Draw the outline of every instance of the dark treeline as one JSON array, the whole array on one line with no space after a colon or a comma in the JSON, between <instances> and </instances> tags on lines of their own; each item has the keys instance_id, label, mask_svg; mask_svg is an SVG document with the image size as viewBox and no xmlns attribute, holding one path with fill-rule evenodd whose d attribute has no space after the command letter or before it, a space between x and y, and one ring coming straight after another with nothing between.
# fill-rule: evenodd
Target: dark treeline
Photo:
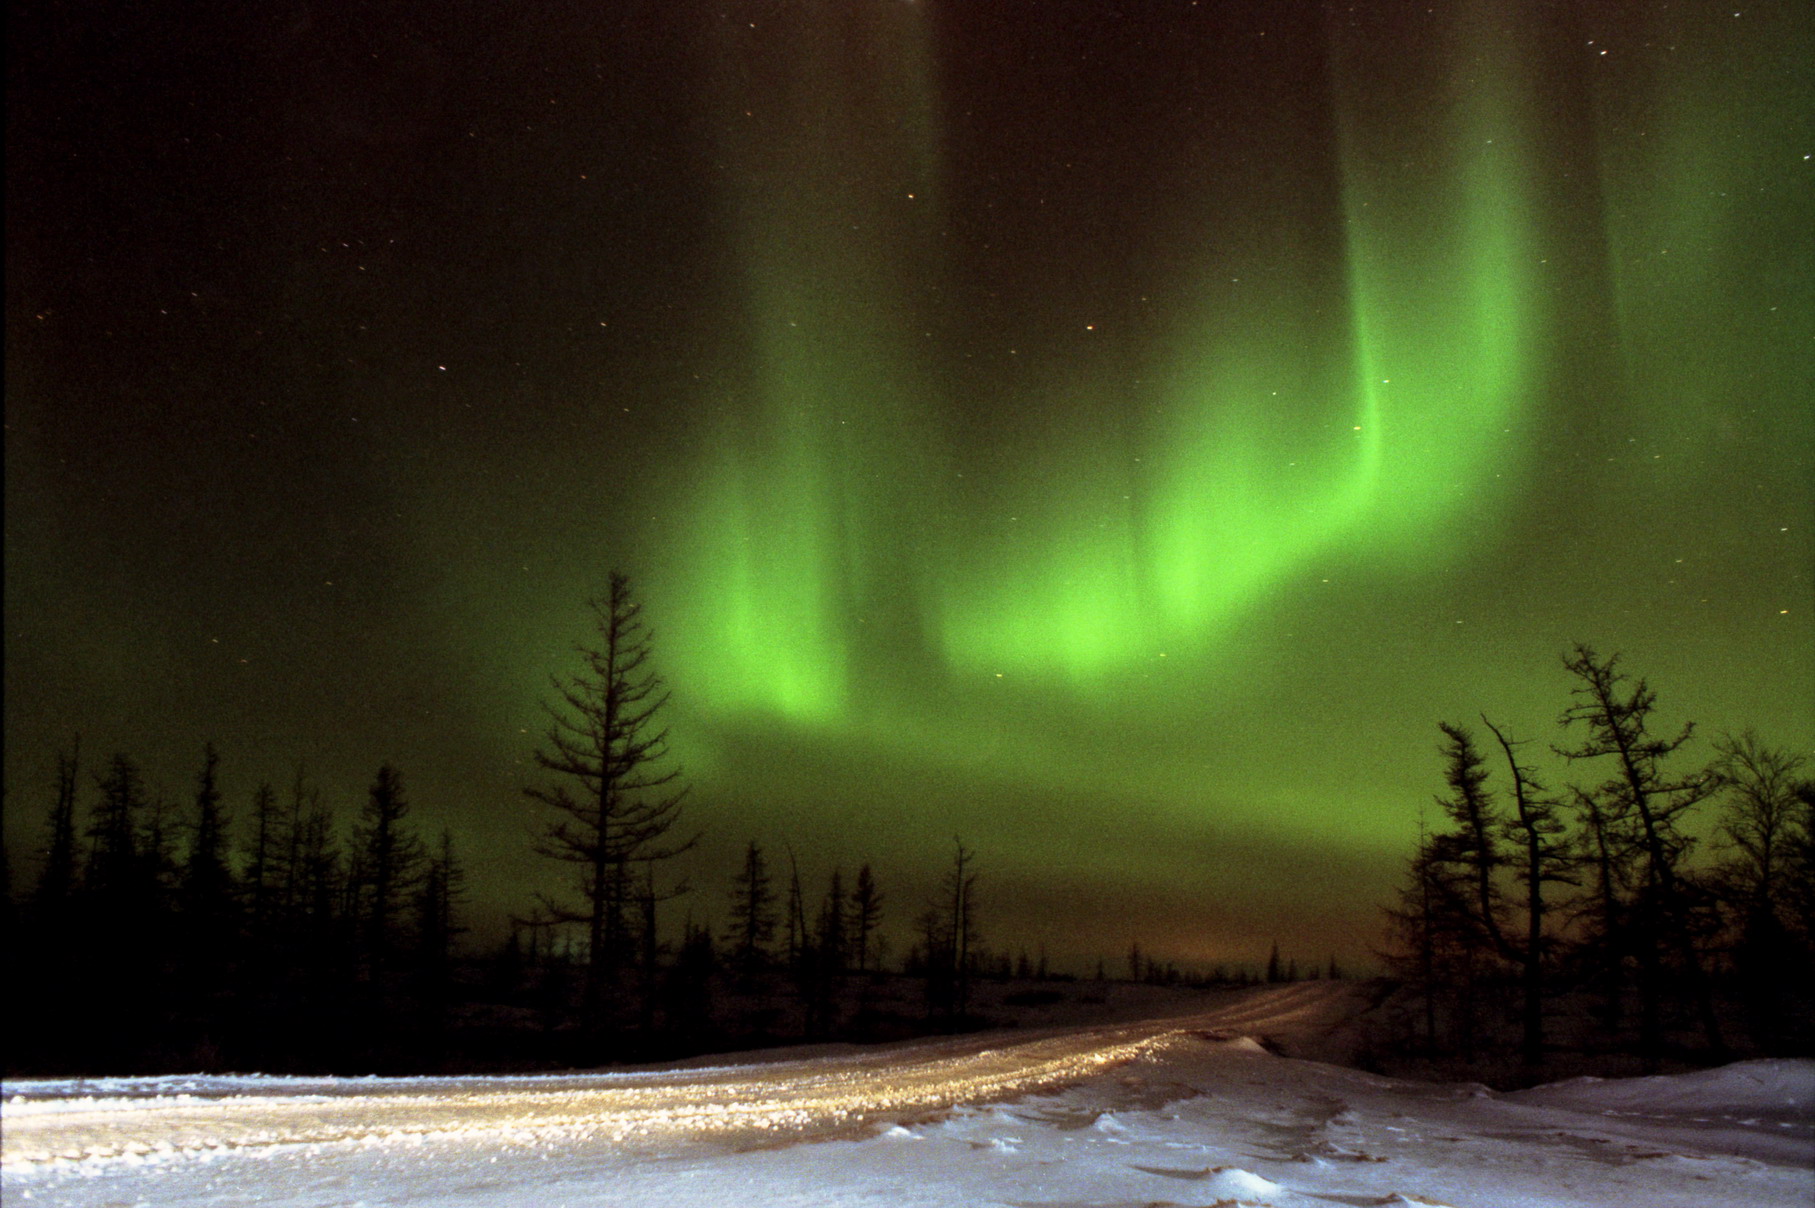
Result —
<instances>
[{"instance_id":1,"label":"dark treeline","mask_svg":"<svg viewBox=\"0 0 1815 1208\"><path fill-rule=\"evenodd\" d=\"M84 769L74 745L59 759L37 883L8 904L7 959L22 989L14 998L7 1068L13 1072L48 1071L254 1068L308 1070L381 1061L406 1051L429 1050L446 1025L465 874L450 833L427 844L413 828L403 778L389 765L378 769L361 812L343 826L300 770L284 794L262 783L234 815L218 787L219 758L211 745L201 753L192 791L179 801L148 791L135 760L117 753L95 770ZM93 782L87 810L79 803L83 778Z\"/></svg>"},{"instance_id":2,"label":"dark treeline","mask_svg":"<svg viewBox=\"0 0 1815 1208\"><path fill-rule=\"evenodd\" d=\"M301 771L283 792L263 783L232 811L218 789L219 758L211 746L200 755L193 790L178 802L147 791L137 763L122 753L89 770L74 747L59 759L35 887L8 896L7 961L23 991L16 996L6 1064L10 1074L252 1069L296 1072L403 1071L591 1064L803 1039L880 1038L978 1025L967 999L974 980L1007 975L1008 958L988 951L978 933L976 857L959 842L942 892L921 917L916 943L893 962L881 928L890 904L869 863L808 888L790 856L778 876L763 845L753 839L728 891L687 893L686 912L660 909L682 889L661 884L658 859L587 866L584 885L601 887L599 916L544 898L514 920L504 943L478 953L462 943L465 872L455 835L443 829L431 842L416 829L403 775L388 765L377 770L358 814L339 818ZM716 909L722 928L693 920Z\"/></svg>"},{"instance_id":3,"label":"dark treeline","mask_svg":"<svg viewBox=\"0 0 1815 1208\"><path fill-rule=\"evenodd\" d=\"M987 946L977 854L957 839L929 897L895 898L867 863L807 877L789 844L749 839L727 884L693 887L671 869L698 841L660 720L667 693L651 667L651 639L626 579L612 574L576 675L554 679L528 797L551 888L522 900L501 944L466 943L466 873L458 834L419 827L403 773L378 767L357 810L335 810L303 771L230 802L220 788L221 756L205 745L181 795L151 791L129 755L86 760L77 742L58 757L31 885L4 882L6 960L27 991L16 996L7 1072L57 1074L235 1070L348 1073L573 1067L810 1040L877 1040L990 1024L989 1006L1060 1002L1059 989L990 987L988 983L1074 981L1049 972L1046 958ZM1719 739L1707 763L1690 767L1690 732L1654 733L1654 693L1584 646L1564 659L1575 682L1551 753L1582 783L1553 788L1528 739L1482 717L1483 731L1442 723L1446 789L1391 911L1401 1048L1459 1062L1515 1048L1534 1072L1568 1052L1625 1053L1651 1069L1670 1056L1812 1051L1814 1006L1801 976L1815 954L1815 793L1803 759L1745 734ZM1343 976L1334 957L1303 963L1274 947L1263 970L1188 972L1131 944L1125 962L1098 962L1095 979L1173 986L1240 985ZM1697 814L1714 833L1698 852Z\"/></svg>"},{"instance_id":4,"label":"dark treeline","mask_svg":"<svg viewBox=\"0 0 1815 1208\"><path fill-rule=\"evenodd\" d=\"M148 790L139 765L125 753L89 764L75 742L58 758L33 885L5 885L7 965L25 991L15 996L7 1072L57 1074L194 1071L379 1072L545 1068L655 1058L808 1039L878 1039L983 1025L974 994L980 981L1048 974L983 943L977 855L959 840L930 901L893 902L868 863L809 884L787 844L777 853L752 838L729 886L693 888L665 870L700 837L687 829L680 773L666 761L662 682L650 670L651 640L626 579L612 574L577 674L554 680L535 782L524 789L542 819L532 840L558 876L511 917L508 939L483 951L465 942L466 875L458 835L419 829L404 774L390 764L377 768L358 811L335 811L300 767L286 785L259 784L246 799L228 802L220 787L221 759L211 744L198 754L192 786L178 798ZM914 934L905 952L890 953L884 921ZM1183 981L1173 967L1146 963L1136 979Z\"/></svg>"},{"instance_id":5,"label":"dark treeline","mask_svg":"<svg viewBox=\"0 0 1815 1208\"><path fill-rule=\"evenodd\" d=\"M893 906L868 863L808 886L790 853L778 867L754 838L729 886L685 893L662 883L657 859L585 867L584 888L600 887L601 917L545 896L512 922L506 939L481 951L462 944L465 873L455 835L443 829L431 841L417 831L403 774L388 765L377 770L358 812L339 817L301 771L283 791L262 783L232 810L218 789L219 759L211 745L199 757L193 790L177 801L147 791L137 763L124 754L87 769L74 748L59 758L35 886L7 896L7 960L23 990L15 996L6 1069L12 1075L247 1070L278 1072L408 1072L569 1067L807 1040L891 1038L984 1025L970 1002L975 983L1012 977L1069 980L987 948L979 935L976 856L961 841L905 952L892 954L881 926ZM1180 981L1175 968L1150 965L1149 980ZM715 912L721 927L694 920Z\"/></svg>"},{"instance_id":6,"label":"dark treeline","mask_svg":"<svg viewBox=\"0 0 1815 1208\"><path fill-rule=\"evenodd\" d=\"M1806 974L1815 959L1815 787L1803 756L1767 745L1751 732L1718 738L1706 763L1693 762L1692 725L1667 735L1656 730L1654 690L1587 646L1577 645L1562 660L1573 684L1553 743L1544 748L1483 716L1481 729L1441 722L1446 788L1435 824L1425 828L1389 917L1395 945L1386 958L1403 984L1398 1044L1426 1056L1470 1064L1513 1050L1530 1075L1622 1054L1649 1071L1669 1060L1716 1061L1737 1053L1815 1052L1815 1003ZM1546 749L1576 783L1555 786L1533 757Z\"/></svg>"}]
</instances>

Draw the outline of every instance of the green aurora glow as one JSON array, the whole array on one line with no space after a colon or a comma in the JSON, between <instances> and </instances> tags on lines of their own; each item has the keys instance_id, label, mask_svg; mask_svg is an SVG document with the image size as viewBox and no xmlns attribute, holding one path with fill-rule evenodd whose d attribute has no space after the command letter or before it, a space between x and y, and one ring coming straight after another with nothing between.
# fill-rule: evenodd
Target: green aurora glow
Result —
<instances>
[{"instance_id":1,"label":"green aurora glow","mask_svg":"<svg viewBox=\"0 0 1815 1208\"><path fill-rule=\"evenodd\" d=\"M621 305L574 303L568 330L634 330L643 350L574 354L575 371L528 387L520 351L397 411L346 464L367 465L402 524L371 541L395 557L408 604L360 637L429 675L394 747L322 737L333 694L246 738L305 734L329 760L390 750L495 853L480 878L499 901L538 876L510 806L548 668L582 632L581 598L618 564L642 587L674 698L674 745L695 785L706 884L748 837L796 843L810 872L874 858L892 878L903 925L955 832L982 850L995 935L1068 954L1122 951L1129 938L1181 960L1257 959L1276 935L1298 951L1360 954L1437 774L1433 722L1488 711L1521 734L1545 739L1566 691L1555 656L1572 639L1623 650L1680 714L1806 748L1813 742L1811 352L1815 36L1797 7L1543 10L1491 2L1282 14L1266 5L1174 20L818 0L672 20L679 67L648 88L662 121L620 155L632 166L678 145L690 165L638 215L675 226L647 253L613 247ZM10 519L33 498L9 494L8 614L78 588L27 596L69 552ZM65 701L15 730L23 682L8 674L9 784L16 733L44 746L93 721ZM527 312L513 332L554 326L526 297L526 275L498 289ZM45 484L51 460L9 450L9 477ZM180 740L200 742L212 714L198 703ZM359 388L397 395L395 366ZM587 245L541 254L585 262Z\"/></svg>"},{"instance_id":2,"label":"green aurora glow","mask_svg":"<svg viewBox=\"0 0 1815 1208\"><path fill-rule=\"evenodd\" d=\"M675 578L654 583L674 675L714 720L790 732L800 744L906 749L959 765L983 733L1025 778L1086 798L1135 782L1159 799L1146 807L1218 830L1261 824L1223 794L1166 773L1166 755L1089 741L1092 730L1167 729L1175 699L1152 690L1158 659L1209 681L1251 657L1249 624L1338 558L1387 583L1474 573L1473 560L1516 527L1525 494L1552 487L1534 461L1559 427L1558 355L1584 317L1612 301L1621 351L1658 342L1664 316L1698 311L1707 279L1733 271L1733 247L1702 240L1697 270L1640 286L1650 314L1619 304L1670 230L1705 230L1722 181L1754 169L1750 158L1713 145L1711 120L1681 106L1656 142L1680 144L1698 179L1673 198L1653 194L1650 173L1601 160L1605 263L1580 263L1585 192L1580 132L1552 116L1555 43L1479 3L1427 23L1416 48L1331 23L1327 97L1267 115L1280 128L1257 141L1301 147L1307 125L1330 132L1326 209L1230 216L1206 181L1176 184L1161 320L1132 352L1139 376L1053 375L954 406L938 373L941 283L964 271L929 234L952 201L926 115L941 110L919 10L823 8L799 41L728 40L720 56L721 121L749 358L699 472L672 501ZM1702 396L1686 382L1629 374L1627 404L1652 415L1694 414ZM1304 839L1332 829L1328 805L1310 799L1259 814ZM1363 842L1403 843L1409 808L1333 828ZM1119 315L1109 312L1069 333L1080 344L1117 342ZM1238 260L1261 270L1233 308L1219 280ZM837 70L840 54L890 67L872 75ZM1649 84L1661 98L1689 86L1667 71ZM1290 170L1259 193L1301 189L1304 176ZM999 432L965 418L1009 411ZM1579 288L1604 277L1610 298ZM1207 195L1194 228L1194 186Z\"/></svg>"},{"instance_id":3,"label":"green aurora glow","mask_svg":"<svg viewBox=\"0 0 1815 1208\"><path fill-rule=\"evenodd\" d=\"M921 634L922 655L959 680L996 673L1093 689L1174 650L1213 656L1229 625L1337 544L1363 543L1374 556L1438 565L1456 552L1432 541L1465 508L1501 506L1488 489L1490 464L1519 472L1536 382L1529 360L1541 328L1536 270L1543 244L1526 190L1531 97L1504 74L1518 47L1469 29L1439 59L1490 67L1465 83L1446 73L1432 84L1454 107L1425 136L1416 174L1379 167L1395 153L1348 102L1335 101L1342 207L1324 218L1345 249L1345 279L1324 281L1289 236L1277 251L1285 278L1235 318L1207 317L1190 279L1166 310L1186 316L1149 383L1075 385L987 501L950 497L956 435L942 429L916 337L932 320L916 310L909 283L951 273L901 209L938 210L937 178L916 120L893 138L896 114L925 111L929 79L852 78L835 61L856 46L863 62L919 63L917 12L825 7L778 82L741 61L725 74L760 79L759 95L731 97L723 110L748 115L779 92L784 112L723 131L738 188L735 249L745 276L751 402L715 441L714 458L675 509L685 520L675 539L695 577L673 600L674 668L719 709L759 711L834 729L851 725L866 646ZM1302 315L1322 311L1348 321L1307 349ZM1336 55L1338 80L1377 71Z\"/></svg>"}]
</instances>

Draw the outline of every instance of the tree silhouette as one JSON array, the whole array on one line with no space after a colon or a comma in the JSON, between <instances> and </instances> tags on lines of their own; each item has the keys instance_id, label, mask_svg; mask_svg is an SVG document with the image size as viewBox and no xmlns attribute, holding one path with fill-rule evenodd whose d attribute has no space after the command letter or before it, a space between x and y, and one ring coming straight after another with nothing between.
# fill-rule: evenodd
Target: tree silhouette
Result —
<instances>
[{"instance_id":1,"label":"tree silhouette","mask_svg":"<svg viewBox=\"0 0 1815 1208\"><path fill-rule=\"evenodd\" d=\"M1502 863L1502 824L1495 795L1487 786L1488 771L1468 729L1440 721L1448 794L1435 799L1449 820L1450 828L1429 837L1426 885L1433 893L1432 937L1446 959L1446 980L1456 1000L1456 1032L1465 1057L1472 1057L1476 1039L1481 984L1496 960L1517 960L1503 925L1505 906L1497 876Z\"/></svg>"},{"instance_id":2,"label":"tree silhouette","mask_svg":"<svg viewBox=\"0 0 1815 1208\"><path fill-rule=\"evenodd\" d=\"M785 962L788 969L798 977L806 960L808 941L804 896L799 871L798 861L791 844L787 844L789 871L788 893L785 905Z\"/></svg>"},{"instance_id":3,"label":"tree silhouette","mask_svg":"<svg viewBox=\"0 0 1815 1208\"><path fill-rule=\"evenodd\" d=\"M815 940L823 966L832 975L842 974L847 961L849 913L848 897L845 890L842 869L833 869L826 897L823 902L816 928Z\"/></svg>"},{"instance_id":4,"label":"tree silhouette","mask_svg":"<svg viewBox=\"0 0 1815 1208\"><path fill-rule=\"evenodd\" d=\"M160 789L149 796L146 808L141 812L142 824L139 841L140 859L146 879L147 908L158 914L165 914L174 906L180 878L180 870L177 855L177 839L180 823L176 805Z\"/></svg>"},{"instance_id":5,"label":"tree silhouette","mask_svg":"<svg viewBox=\"0 0 1815 1208\"><path fill-rule=\"evenodd\" d=\"M734 970L747 981L755 976L766 964L775 926L774 899L765 857L758 842L752 838L747 845L744 859L731 887L731 921L725 936L729 961Z\"/></svg>"},{"instance_id":6,"label":"tree silhouette","mask_svg":"<svg viewBox=\"0 0 1815 1208\"><path fill-rule=\"evenodd\" d=\"M1595 793L1572 787L1571 791L1580 826L1578 835L1579 859L1593 877L1588 893L1573 906L1572 915L1587 928L1579 944L1589 958L1602 994L1601 1021L1607 1032L1617 1032L1623 1024L1625 991L1631 943L1626 924L1626 900L1631 891L1632 847L1627 835L1615 827L1608 811Z\"/></svg>"},{"instance_id":7,"label":"tree silhouette","mask_svg":"<svg viewBox=\"0 0 1815 1208\"><path fill-rule=\"evenodd\" d=\"M278 811L276 794L269 782L260 782L254 792L251 804L251 822L241 883L255 941L262 941L275 924L277 915L277 859L281 821Z\"/></svg>"},{"instance_id":8,"label":"tree silhouette","mask_svg":"<svg viewBox=\"0 0 1815 1208\"><path fill-rule=\"evenodd\" d=\"M47 822L48 834L44 857L33 899L34 915L40 926L67 927L71 899L76 890L78 879L75 814L79 751L78 739L67 755L58 754L54 801Z\"/></svg>"},{"instance_id":9,"label":"tree silhouette","mask_svg":"<svg viewBox=\"0 0 1815 1208\"><path fill-rule=\"evenodd\" d=\"M948 908L945 932L949 946L949 963L952 980L952 1005L958 1014L968 1011L971 982L978 945L975 900L976 871L972 871L975 855L955 837L953 862L943 881Z\"/></svg>"},{"instance_id":10,"label":"tree silhouette","mask_svg":"<svg viewBox=\"0 0 1815 1208\"><path fill-rule=\"evenodd\" d=\"M1738 918L1733 959L1753 1038L1770 1047L1784 1031L1788 988L1781 971L1809 958L1807 951L1799 952L1790 921L1791 885L1796 869L1792 857L1801 807L1797 792L1805 757L1766 745L1750 730L1738 735L1727 735L1715 744L1718 757L1714 769L1723 787L1723 809L1716 843L1726 852L1717 870L1719 888Z\"/></svg>"},{"instance_id":11,"label":"tree silhouette","mask_svg":"<svg viewBox=\"0 0 1815 1208\"><path fill-rule=\"evenodd\" d=\"M207 1067L218 1062L219 1021L227 1014L225 995L238 961L239 916L228 858L227 822L217 781L219 757L212 743L205 745L202 765L197 778L189 847L180 867L177 900L176 984L172 988L182 1007L196 1063Z\"/></svg>"},{"instance_id":12,"label":"tree silhouette","mask_svg":"<svg viewBox=\"0 0 1815 1208\"><path fill-rule=\"evenodd\" d=\"M1421 1030L1425 1050L1433 1054L1439 1047L1441 1017L1466 1057L1475 1043L1474 967L1482 934L1465 907L1470 898L1468 883L1449 856L1448 836L1430 834L1420 813L1418 843L1396 895L1398 904L1385 910L1397 944L1385 955L1390 965L1416 990L1421 1004ZM1277 943L1268 961L1266 977L1269 982L1283 980Z\"/></svg>"},{"instance_id":13,"label":"tree silhouette","mask_svg":"<svg viewBox=\"0 0 1815 1208\"><path fill-rule=\"evenodd\" d=\"M155 857L143 819L150 812L139 766L124 753L117 753L98 782L100 796L90 811L87 831L91 844L84 872L78 924L84 952L70 989L72 1039L87 1030L95 1042L94 1059L110 1063L142 1060L142 1046L163 1024L165 980L157 966L167 936L164 931ZM103 1013L99 1004L109 999L108 980L135 987L135 1011Z\"/></svg>"},{"instance_id":14,"label":"tree silhouette","mask_svg":"<svg viewBox=\"0 0 1815 1208\"><path fill-rule=\"evenodd\" d=\"M434 977L444 976L457 938L467 930L458 921L458 912L466 897L466 872L456 856L452 832L444 826L436 853L426 861L420 881L417 897L417 928L416 941L419 960L425 972Z\"/></svg>"},{"instance_id":15,"label":"tree silhouette","mask_svg":"<svg viewBox=\"0 0 1815 1208\"><path fill-rule=\"evenodd\" d=\"M1612 759L1614 773L1590 791L1609 826L1628 833L1641 861L1637 891L1629 917L1640 974L1641 1048L1654 1064L1662 1049L1661 1005L1665 990L1665 957L1673 951L1696 1002L1708 1047L1718 1052L1725 1048L1705 969L1695 946L1691 895L1681 869L1694 840L1680 828L1687 811L1717 790L1720 778L1705 769L1672 778L1663 763L1684 746L1693 731L1692 722L1673 738L1654 737L1647 727L1657 697L1642 678L1634 680L1618 670L1618 655L1603 657L1579 642L1564 659L1565 668L1580 681L1572 691L1575 701L1561 714L1561 725L1585 731L1578 746L1558 749L1569 760Z\"/></svg>"},{"instance_id":16,"label":"tree silhouette","mask_svg":"<svg viewBox=\"0 0 1815 1208\"><path fill-rule=\"evenodd\" d=\"M629 955L625 913L631 889L629 867L636 861L664 861L690 848L698 837L670 842L669 835L678 820L685 789L674 789L680 770L665 767L666 733L657 720L668 697L650 663L652 641L626 575L613 571L604 597L590 602L596 623L593 643L578 647L585 669L572 677L553 677L555 702L544 704L551 721L534 759L540 768L563 779L553 784L527 787L525 794L556 812L540 833L537 850L546 857L577 866L578 906L544 896L542 902L551 919L586 925L589 956L583 994L590 1023L597 1024L614 975Z\"/></svg>"},{"instance_id":17,"label":"tree silhouette","mask_svg":"<svg viewBox=\"0 0 1815 1208\"><path fill-rule=\"evenodd\" d=\"M1518 854L1509 859L1525 889L1526 935L1515 955L1522 967L1521 1058L1529 1067L1541 1063L1544 1045L1543 1008L1547 941L1544 923L1548 908L1543 891L1546 883L1572 883L1565 822L1557 815L1558 801L1550 796L1531 768L1517 758L1518 742L1510 738L1484 715L1482 721L1496 737L1507 761L1512 784L1513 814L1504 823L1505 832Z\"/></svg>"},{"instance_id":18,"label":"tree silhouette","mask_svg":"<svg viewBox=\"0 0 1815 1208\"><path fill-rule=\"evenodd\" d=\"M444 827L436 852L425 861L416 892L415 988L419 1017L426 1039L437 1048L445 1044L447 1010L453 991L453 960L455 941L465 930L458 921L458 909L465 897L465 873L456 857L452 832Z\"/></svg>"},{"instance_id":19,"label":"tree silhouette","mask_svg":"<svg viewBox=\"0 0 1815 1208\"><path fill-rule=\"evenodd\" d=\"M1765 744L1750 730L1738 735L1727 735L1714 744L1719 758L1714 769L1723 787L1725 801L1719 830L1728 854L1722 868L1733 892L1742 897L1744 914L1750 918L1781 911L1792 869L1788 851L1797 822L1798 804L1797 790L1806 758Z\"/></svg>"},{"instance_id":20,"label":"tree silhouette","mask_svg":"<svg viewBox=\"0 0 1815 1208\"><path fill-rule=\"evenodd\" d=\"M866 862L860 867L851 897L850 938L857 973L868 972L874 937L881 921L884 896L877 887L870 863Z\"/></svg>"},{"instance_id":21,"label":"tree silhouette","mask_svg":"<svg viewBox=\"0 0 1815 1208\"><path fill-rule=\"evenodd\" d=\"M224 944L232 910L232 879L228 864L227 820L222 808L222 798L217 783L218 755L212 743L205 745L202 770L198 773L195 801L196 813L190 847L183 865L181 887L182 907L194 940L204 948Z\"/></svg>"},{"instance_id":22,"label":"tree silhouette","mask_svg":"<svg viewBox=\"0 0 1815 1208\"><path fill-rule=\"evenodd\" d=\"M1494 796L1486 785L1489 773L1469 730L1443 722L1438 725L1444 735L1445 779L1451 793L1436 800L1449 817L1454 829L1434 837L1440 857L1458 869L1465 896L1451 905L1483 942L1502 955L1509 951L1501 924L1503 909L1496 874L1502 858L1499 844L1501 825Z\"/></svg>"},{"instance_id":23,"label":"tree silhouette","mask_svg":"<svg viewBox=\"0 0 1815 1208\"><path fill-rule=\"evenodd\" d=\"M354 853L359 906L359 920L368 972L375 973L390 965L400 946L400 922L403 906L422 871L423 851L419 838L404 824L410 809L398 771L388 764L381 766L371 786L355 837ZM302 862L292 858L292 867ZM292 825L293 834L302 828Z\"/></svg>"},{"instance_id":24,"label":"tree silhouette","mask_svg":"<svg viewBox=\"0 0 1815 1208\"><path fill-rule=\"evenodd\" d=\"M954 951L948 916L936 905L929 905L918 917L915 924L919 942L908 958L907 965L909 973L918 972L924 977L924 994L928 1014L950 1015L953 1011L955 982Z\"/></svg>"},{"instance_id":25,"label":"tree silhouette","mask_svg":"<svg viewBox=\"0 0 1815 1208\"><path fill-rule=\"evenodd\" d=\"M99 784L101 798L91 811L87 832L91 842L84 878L84 888L103 916L119 920L126 917L138 918L148 904L153 880L143 853L139 828L140 816L148 810L139 767L126 754L116 752Z\"/></svg>"},{"instance_id":26,"label":"tree silhouette","mask_svg":"<svg viewBox=\"0 0 1815 1208\"><path fill-rule=\"evenodd\" d=\"M4 936L11 967L32 970L34 993L15 996L14 1012L21 1020L15 1035L31 1041L9 1045L6 1059L10 1069L27 1051L38 1050L53 1061L84 1033L87 968L93 960L82 934L87 924L80 864L77 807L79 740L67 754L58 753L52 803L46 821L45 844L37 882L29 899Z\"/></svg>"},{"instance_id":27,"label":"tree silhouette","mask_svg":"<svg viewBox=\"0 0 1815 1208\"><path fill-rule=\"evenodd\" d=\"M290 853L285 897L288 903L285 925L317 949L333 941L338 903L345 899L347 874L331 808L322 803L318 793L309 793L306 810L297 813L286 848Z\"/></svg>"},{"instance_id":28,"label":"tree silhouette","mask_svg":"<svg viewBox=\"0 0 1815 1208\"><path fill-rule=\"evenodd\" d=\"M1815 954L1815 779L1801 778L1792 790L1795 803L1792 824L1785 837L1784 858L1787 872L1784 885L1785 915L1798 935L1805 950Z\"/></svg>"}]
</instances>

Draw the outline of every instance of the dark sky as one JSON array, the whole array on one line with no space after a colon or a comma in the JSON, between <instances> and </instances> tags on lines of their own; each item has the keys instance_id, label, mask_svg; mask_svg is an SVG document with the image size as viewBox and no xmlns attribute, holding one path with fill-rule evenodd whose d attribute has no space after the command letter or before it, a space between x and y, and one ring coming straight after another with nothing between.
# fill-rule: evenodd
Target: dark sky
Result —
<instances>
[{"instance_id":1,"label":"dark sky","mask_svg":"<svg viewBox=\"0 0 1815 1208\"><path fill-rule=\"evenodd\" d=\"M631 573L648 608L697 826L695 918L724 915L718 878L747 838L793 847L810 876L873 859L904 930L958 833L979 852L988 939L1082 956L1142 943L1162 957L1259 960L1269 945L1362 957L1440 773L1435 722L1487 713L1522 737L1555 741L1570 641L1618 652L1661 693L1663 718L1815 747L1815 160L1815 20L1806 4L908 3L53 4L24 0L8 10L5 761L8 848L27 877L58 749L134 753L169 797L186 796L208 739L240 809L261 778L288 785L298 764L349 815L381 761L398 765L424 828L455 827L483 915L525 902L552 874L530 854L529 766L549 674L565 670L611 568Z\"/></svg>"}]
</instances>

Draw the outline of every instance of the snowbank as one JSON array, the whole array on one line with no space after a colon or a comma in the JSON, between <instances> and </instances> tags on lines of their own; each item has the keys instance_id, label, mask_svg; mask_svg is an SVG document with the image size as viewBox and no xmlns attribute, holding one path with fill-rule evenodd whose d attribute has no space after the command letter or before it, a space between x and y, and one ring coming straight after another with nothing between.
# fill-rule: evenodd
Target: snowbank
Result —
<instances>
[{"instance_id":1,"label":"snowbank","mask_svg":"<svg viewBox=\"0 0 1815 1208\"><path fill-rule=\"evenodd\" d=\"M361 1203L459 1208L775 1205L852 1208L970 1205L1111 1208L1169 1204L1297 1208L1397 1204L1475 1208L1711 1208L1806 1208L1815 1198L1815 1062L1749 1062L1696 1074L1613 1081L1581 1079L1502 1096L1479 1086L1410 1082L1274 1055L1253 1037L1312 1036L1329 1024L1335 989L1316 995L1288 986L1191 1018L1025 1034L1000 1033L796 1056L764 1064L521 1078L350 1079L184 1078L18 1083L6 1088L4 1201L95 1208L108 1204L308 1206Z\"/></svg>"}]
</instances>

